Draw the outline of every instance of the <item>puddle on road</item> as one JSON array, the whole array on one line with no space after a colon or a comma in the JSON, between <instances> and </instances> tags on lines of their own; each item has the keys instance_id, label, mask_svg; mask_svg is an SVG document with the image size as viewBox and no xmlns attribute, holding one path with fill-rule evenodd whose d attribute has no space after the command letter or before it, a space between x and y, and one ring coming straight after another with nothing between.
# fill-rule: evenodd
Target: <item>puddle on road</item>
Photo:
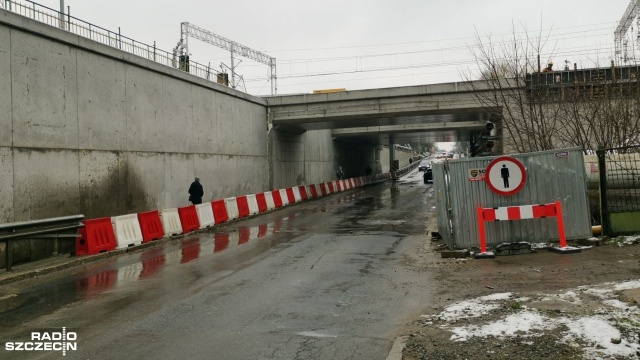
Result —
<instances>
[{"instance_id":1,"label":"puddle on road","mask_svg":"<svg viewBox=\"0 0 640 360\"><path fill-rule=\"evenodd\" d=\"M241 226L235 230L227 232L203 233L188 236L179 242L172 242L134 254L130 257L119 257L87 265L80 274L63 277L43 285L38 285L21 293L0 296L0 326L19 323L24 316L34 317L40 314L45 314L54 309L76 301L92 299L109 290L137 281L143 281L157 278L167 267L184 265L236 247L267 238L280 233L294 233L298 232L293 226L291 221L301 214L296 213L266 224L251 227ZM224 268L215 268L216 273L228 275L234 271ZM291 236L283 236L281 241L275 241L267 248L290 240ZM235 266L241 261L235 261L231 264Z\"/></svg>"}]
</instances>

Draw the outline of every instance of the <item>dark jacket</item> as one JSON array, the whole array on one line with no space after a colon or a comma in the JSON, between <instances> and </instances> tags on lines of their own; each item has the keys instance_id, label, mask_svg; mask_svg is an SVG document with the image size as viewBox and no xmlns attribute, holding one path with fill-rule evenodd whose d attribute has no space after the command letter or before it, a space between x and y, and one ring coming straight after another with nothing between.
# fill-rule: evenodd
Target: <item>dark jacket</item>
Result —
<instances>
[{"instance_id":1,"label":"dark jacket","mask_svg":"<svg viewBox=\"0 0 640 360\"><path fill-rule=\"evenodd\" d=\"M199 182L195 181L190 185L188 192L190 194L189 199L193 204L201 204L202 202L202 198L204 194L203 186L199 183Z\"/></svg>"}]
</instances>

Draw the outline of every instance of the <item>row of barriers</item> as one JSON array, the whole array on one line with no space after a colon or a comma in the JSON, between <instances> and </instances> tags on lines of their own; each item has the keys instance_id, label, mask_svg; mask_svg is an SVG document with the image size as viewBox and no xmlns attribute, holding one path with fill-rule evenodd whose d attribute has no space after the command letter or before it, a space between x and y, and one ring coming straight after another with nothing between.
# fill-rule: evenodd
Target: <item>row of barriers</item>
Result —
<instances>
[{"instance_id":1,"label":"row of barriers","mask_svg":"<svg viewBox=\"0 0 640 360\"><path fill-rule=\"evenodd\" d=\"M333 181L310 185L304 185L264 192L255 194L219 199L201 204L175 208L149 211L140 213L94 219L83 220L84 227L79 230L80 235L76 241L75 253L77 256L92 255L117 249L121 249L146 243L166 237L179 235L207 228L230 221L247 217L299 202L326 196L335 193L370 184L382 182L391 179L391 173Z\"/></svg>"}]
</instances>

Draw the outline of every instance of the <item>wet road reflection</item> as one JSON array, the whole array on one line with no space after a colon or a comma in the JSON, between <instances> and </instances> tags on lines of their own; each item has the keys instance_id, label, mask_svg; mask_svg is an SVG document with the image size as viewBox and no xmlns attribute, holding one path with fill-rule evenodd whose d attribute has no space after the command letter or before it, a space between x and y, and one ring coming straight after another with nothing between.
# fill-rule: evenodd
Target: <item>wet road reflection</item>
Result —
<instances>
[{"instance_id":1,"label":"wet road reflection","mask_svg":"<svg viewBox=\"0 0 640 360\"><path fill-rule=\"evenodd\" d=\"M280 251L312 237L319 249L335 246L336 242L349 244L358 236L382 235L389 245L377 245L377 239L367 238L360 243L372 242L357 251L355 246L320 256L324 261L338 254L359 259L339 263L328 268L340 268L344 266L368 266L355 272L359 276L373 276L373 262L391 255L403 236L423 233L424 221L410 221L409 214L424 210L424 200L415 196L403 201L399 194L402 186L416 186L415 182L401 183L399 188L386 184L357 189L284 208L255 217L217 226L142 250L48 276L46 282L34 280L25 282L26 285L4 287L0 296L0 329L21 329L25 334L34 323L46 322L48 318L62 319L66 327L78 326L87 328L110 318L127 307L137 309L136 314L157 312L169 302L161 300L176 295L168 295L176 290L193 294L205 287L211 289L213 284L257 262L263 254L272 249ZM222 288L209 291L224 295L238 290ZM369 255L371 246L381 246L380 255ZM74 307L83 308L85 318L76 315ZM7 331L0 331L0 337L16 335ZM318 271L319 266L314 263L306 268ZM433 190L425 187L418 193L423 194ZM302 255L286 261L301 261ZM300 276L302 269L294 271L296 279ZM272 278L278 278L281 274L276 271ZM331 233L331 237L316 236ZM344 269L341 274L353 273Z\"/></svg>"}]
</instances>

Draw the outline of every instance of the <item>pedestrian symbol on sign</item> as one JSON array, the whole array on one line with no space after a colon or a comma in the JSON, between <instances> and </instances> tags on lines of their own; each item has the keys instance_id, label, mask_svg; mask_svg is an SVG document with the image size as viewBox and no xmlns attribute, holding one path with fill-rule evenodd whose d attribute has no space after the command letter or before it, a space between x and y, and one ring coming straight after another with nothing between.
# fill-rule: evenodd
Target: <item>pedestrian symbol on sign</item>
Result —
<instances>
[{"instance_id":1,"label":"pedestrian symbol on sign","mask_svg":"<svg viewBox=\"0 0 640 360\"><path fill-rule=\"evenodd\" d=\"M492 191L497 194L506 196L513 195L520 191L524 186L526 182L526 171L521 162L516 159L511 157L504 156L495 159L487 166L485 176L486 183Z\"/></svg>"}]
</instances>

